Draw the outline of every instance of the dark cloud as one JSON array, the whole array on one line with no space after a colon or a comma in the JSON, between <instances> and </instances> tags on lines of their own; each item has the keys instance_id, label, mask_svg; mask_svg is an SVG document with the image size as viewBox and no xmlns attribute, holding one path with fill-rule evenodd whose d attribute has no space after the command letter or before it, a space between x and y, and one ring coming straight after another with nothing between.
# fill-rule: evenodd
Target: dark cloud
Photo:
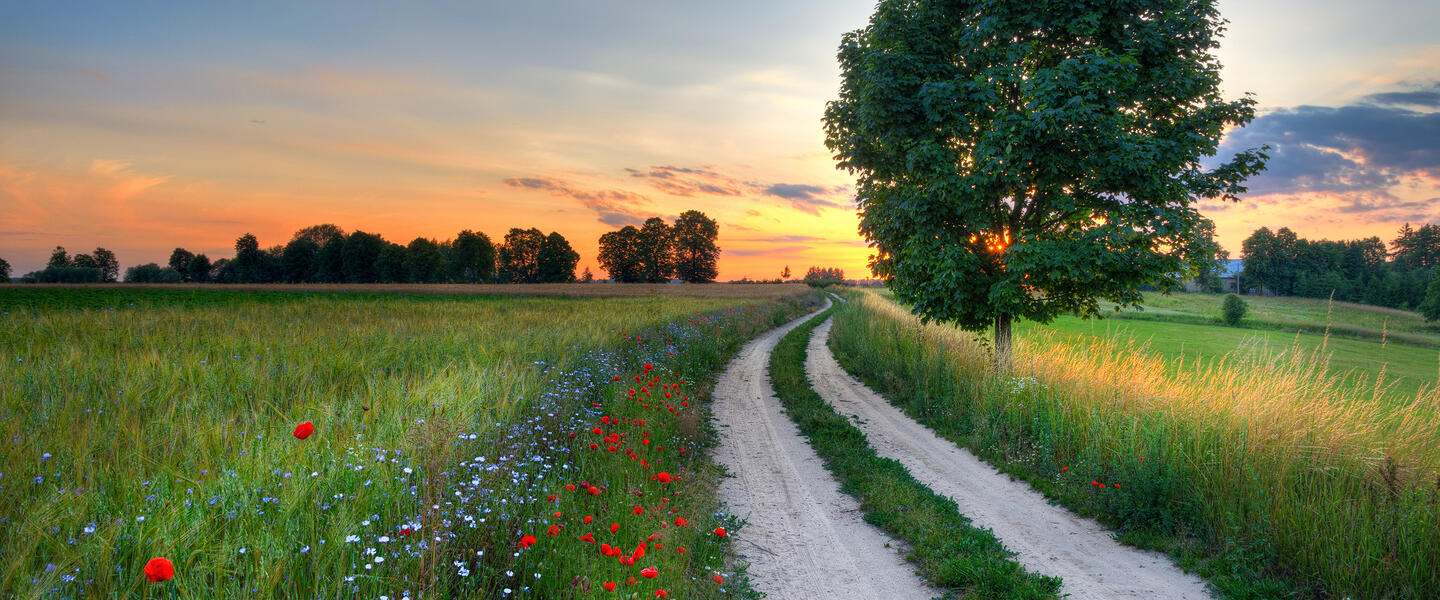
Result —
<instances>
[{"instance_id":1,"label":"dark cloud","mask_svg":"<svg viewBox=\"0 0 1440 600\"><path fill-rule=\"evenodd\" d=\"M1432 107L1440 107L1440 82L1431 83L1429 87L1411 91L1391 92L1372 94L1362 100L1374 104L1397 105L1406 105Z\"/></svg>"},{"instance_id":2,"label":"dark cloud","mask_svg":"<svg viewBox=\"0 0 1440 600\"><path fill-rule=\"evenodd\" d=\"M1420 178L1440 179L1440 112L1421 112L1396 105L1440 105L1440 85L1431 89L1371 94L1360 103L1339 107L1300 106L1267 113L1226 137L1217 156L1226 157L1243 149L1270 145L1267 169L1245 182L1251 196L1323 193L1337 196L1345 203L1337 210L1347 213L1377 213L1413 215L1427 207L1424 202L1403 202L1388 190L1405 180Z\"/></svg>"},{"instance_id":3,"label":"dark cloud","mask_svg":"<svg viewBox=\"0 0 1440 600\"><path fill-rule=\"evenodd\" d=\"M595 212L599 221L612 226L639 225L651 214L640 209L641 205L648 204L649 200L645 196L624 190L587 190L572 188L568 182L552 178L512 178L504 180L505 186L546 191L556 196L574 199L587 208Z\"/></svg>"},{"instance_id":4,"label":"dark cloud","mask_svg":"<svg viewBox=\"0 0 1440 600\"><path fill-rule=\"evenodd\" d=\"M830 188L822 186L802 184L777 183L764 188L763 194L788 200L793 208L817 216L822 208L847 208L847 205L825 197L834 194L844 193L845 187Z\"/></svg>"}]
</instances>

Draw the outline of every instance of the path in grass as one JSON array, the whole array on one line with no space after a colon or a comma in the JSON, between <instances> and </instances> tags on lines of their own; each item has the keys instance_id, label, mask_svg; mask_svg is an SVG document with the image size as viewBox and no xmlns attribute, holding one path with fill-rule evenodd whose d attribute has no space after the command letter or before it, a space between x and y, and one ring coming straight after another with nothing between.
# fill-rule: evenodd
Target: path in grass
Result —
<instances>
[{"instance_id":1,"label":"path in grass","mask_svg":"<svg viewBox=\"0 0 1440 600\"><path fill-rule=\"evenodd\" d=\"M747 521L747 525L734 535L738 551L750 564L748 571L754 587L771 598L898 598L932 598L942 594L927 587L901 553L900 545L863 520L857 500L841 492L819 458L781 409L768 377L770 355L782 336L808 319L809 314L750 341L730 363L715 385L713 410L721 441L715 457L731 474L720 483L720 496L733 514Z\"/></svg>"},{"instance_id":2,"label":"path in grass","mask_svg":"<svg viewBox=\"0 0 1440 600\"><path fill-rule=\"evenodd\" d=\"M840 413L855 420L879 455L900 461L915 479L955 501L961 512L978 526L989 528L1027 570L1063 578L1063 592L1073 599L1155 598L1176 599L1210 599L1202 579L1182 573L1166 556L1120 545L1105 527L1053 505L1023 482L1014 481L977 459L972 453L940 437L912 419L843 370L826 344L833 321L828 321L816 328L810 342L806 367L813 388Z\"/></svg>"}]
</instances>

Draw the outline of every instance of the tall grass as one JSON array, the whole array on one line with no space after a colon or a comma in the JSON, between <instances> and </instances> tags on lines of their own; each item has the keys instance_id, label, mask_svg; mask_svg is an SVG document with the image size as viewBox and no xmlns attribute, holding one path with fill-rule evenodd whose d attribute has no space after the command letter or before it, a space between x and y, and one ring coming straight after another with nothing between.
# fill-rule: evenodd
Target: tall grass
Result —
<instances>
[{"instance_id":1,"label":"tall grass","mask_svg":"<svg viewBox=\"0 0 1440 600\"><path fill-rule=\"evenodd\" d=\"M448 414L451 440L484 438L498 425L519 421L532 400L555 389L547 372L595 372L585 350L635 343L634 334L701 313L757 306L757 301L695 298L418 300L411 298L306 297L279 303L248 302L235 295L215 306L156 303L101 311L27 308L0 317L0 597L157 597L326 597L414 590L427 539L405 539L407 551L386 566L363 551L382 536L399 545L401 524L414 522L426 489L435 485L423 447L436 441L416 433L416 424ZM150 589L138 573L152 556L169 556L182 574L174 585ZM745 330L692 339L701 354L714 354ZM301 421L314 421L316 434L303 442L290 433ZM368 545L343 541L362 533Z\"/></svg>"},{"instance_id":2,"label":"tall grass","mask_svg":"<svg viewBox=\"0 0 1440 600\"><path fill-rule=\"evenodd\" d=\"M993 373L985 348L972 335L944 325L923 325L903 308L874 294L864 294L838 312L832 342L842 363L933 428L967 446L1080 512L1095 515L1119 529L1127 541L1170 551L1206 576L1228 597L1432 598L1440 591L1440 429L1434 426L1440 411L1440 394L1426 389L1401 406L1352 387L1327 371L1323 352L1236 353L1219 360L1175 367L1151 352L1106 339L1074 340L1043 334L1017 340L1013 372Z\"/></svg>"}]
</instances>

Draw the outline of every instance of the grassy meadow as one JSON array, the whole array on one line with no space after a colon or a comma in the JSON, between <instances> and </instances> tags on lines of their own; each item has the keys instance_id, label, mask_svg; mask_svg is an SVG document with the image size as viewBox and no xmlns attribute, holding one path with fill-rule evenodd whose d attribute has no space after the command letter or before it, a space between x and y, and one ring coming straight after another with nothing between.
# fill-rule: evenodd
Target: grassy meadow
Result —
<instances>
[{"instance_id":1,"label":"grassy meadow","mask_svg":"<svg viewBox=\"0 0 1440 600\"><path fill-rule=\"evenodd\" d=\"M661 584L700 598L731 594L719 538L706 532L727 520L715 510L712 467L694 451L708 440L699 412L708 377L745 338L805 309L800 297L692 297L558 298L125 289L59 290L3 288L0 296L0 596L25 598L454 597L555 597L601 586L608 578L649 595ZM626 583L643 565L595 559L592 543L579 540L582 529L634 556L648 535L660 579ZM177 577L163 584L147 584L141 566L157 555L173 560ZM291 431L308 420L316 432L301 441ZM694 526L669 526L671 514L688 516ZM605 442L594 446L590 428L606 428ZM675 474L673 485L656 481L658 468ZM643 524L631 505L652 508Z\"/></svg>"},{"instance_id":2,"label":"grassy meadow","mask_svg":"<svg viewBox=\"0 0 1440 600\"><path fill-rule=\"evenodd\" d=\"M1156 325L1152 335L1086 335L1075 325L1017 330L1014 370L997 375L976 336L939 324L923 325L905 309L878 293L863 293L838 311L831 344L843 364L923 422L1075 510L1113 525L1127 542L1172 552L1185 567L1200 571L1226 598L1431 598L1440 588L1440 467L1440 395L1432 390L1404 395L1358 385L1328 364L1324 351L1236 352L1254 344L1231 347L1221 327L1189 330L1189 324L1125 322L1121 326ZM1190 355L1182 366L1168 344L1211 345L1199 360ZM1370 351L1371 361L1380 358L1378 340Z\"/></svg>"}]
</instances>

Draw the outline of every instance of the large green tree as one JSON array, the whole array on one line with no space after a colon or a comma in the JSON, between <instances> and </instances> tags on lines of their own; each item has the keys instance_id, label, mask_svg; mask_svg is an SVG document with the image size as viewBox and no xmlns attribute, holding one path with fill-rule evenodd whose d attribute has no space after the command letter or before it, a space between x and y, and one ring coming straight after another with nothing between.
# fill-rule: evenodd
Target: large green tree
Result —
<instances>
[{"instance_id":1,"label":"large green tree","mask_svg":"<svg viewBox=\"0 0 1440 600\"><path fill-rule=\"evenodd\" d=\"M599 251L597 259L601 267L606 270L612 281L622 283L632 283L641 281L640 268L638 253L640 232L636 227L628 225L620 229L602 234L599 240Z\"/></svg>"},{"instance_id":2,"label":"large green tree","mask_svg":"<svg viewBox=\"0 0 1440 600\"><path fill-rule=\"evenodd\" d=\"M483 233L479 233L464 229L457 235L450 248L447 264L451 280L460 283L481 283L492 279L495 275L496 250L490 239Z\"/></svg>"},{"instance_id":3,"label":"large green tree","mask_svg":"<svg viewBox=\"0 0 1440 600\"><path fill-rule=\"evenodd\" d=\"M838 56L843 78L839 98L826 106L826 139L840 166L856 176L862 231L875 250L870 268L923 318L950 321L972 331L994 326L997 365L1009 364L1011 321L1017 317L1045 322L1063 313L1098 315L1101 299L1127 306L1140 304L1142 284L1171 288L1208 258L1195 248L1195 230L1203 220L1195 205L1198 198L1238 199L1244 178L1262 168L1265 155L1252 149L1211 170L1200 162L1215 153L1225 129L1247 123L1254 115L1252 99L1224 100L1220 93L1220 65L1213 55L1223 25L1212 0L1129 0L1120 2L881 0L867 28L844 35Z\"/></svg>"},{"instance_id":4,"label":"large green tree","mask_svg":"<svg viewBox=\"0 0 1440 600\"><path fill-rule=\"evenodd\" d=\"M347 283L376 283L379 279L378 260L387 243L380 235L356 231L345 238L341 252L341 268L343 281Z\"/></svg>"},{"instance_id":5,"label":"large green tree","mask_svg":"<svg viewBox=\"0 0 1440 600\"><path fill-rule=\"evenodd\" d=\"M562 235L557 232L552 232L546 237L537 254L537 279L543 283L569 283L576 280L575 271L580 256Z\"/></svg>"},{"instance_id":6,"label":"large green tree","mask_svg":"<svg viewBox=\"0 0 1440 600\"><path fill-rule=\"evenodd\" d=\"M406 247L405 262L406 279L410 282L419 283L442 283L446 280L445 261L445 256L439 244L434 241L421 237L417 237Z\"/></svg>"},{"instance_id":7,"label":"large green tree","mask_svg":"<svg viewBox=\"0 0 1440 600\"><path fill-rule=\"evenodd\" d=\"M719 227L718 223L701 212L692 209L681 214L676 220L673 226L675 272L678 277L692 283L713 282L718 274L717 262L720 252L717 242Z\"/></svg>"},{"instance_id":8,"label":"large green tree","mask_svg":"<svg viewBox=\"0 0 1440 600\"><path fill-rule=\"evenodd\" d=\"M503 283L534 283L538 281L538 255L546 236L537 228L526 229L512 228L507 234L497 252L497 267L499 280Z\"/></svg>"},{"instance_id":9,"label":"large green tree","mask_svg":"<svg viewBox=\"0 0 1440 600\"><path fill-rule=\"evenodd\" d=\"M168 261L168 266L178 272L182 275L182 281L187 281L190 279L188 266L194 257L194 254L184 248L178 247L172 251Z\"/></svg>"},{"instance_id":10,"label":"large green tree","mask_svg":"<svg viewBox=\"0 0 1440 600\"><path fill-rule=\"evenodd\" d=\"M645 221L639 231L636 250L640 281L650 283L666 283L674 273L674 233L670 225L659 217L651 217Z\"/></svg>"},{"instance_id":11,"label":"large green tree","mask_svg":"<svg viewBox=\"0 0 1440 600\"><path fill-rule=\"evenodd\" d=\"M291 283L302 283L311 281L314 275L316 259L321 246L311 238L297 236L287 243L282 251L281 268L281 276L284 281ZM172 256L172 267L174 261Z\"/></svg>"}]
</instances>

